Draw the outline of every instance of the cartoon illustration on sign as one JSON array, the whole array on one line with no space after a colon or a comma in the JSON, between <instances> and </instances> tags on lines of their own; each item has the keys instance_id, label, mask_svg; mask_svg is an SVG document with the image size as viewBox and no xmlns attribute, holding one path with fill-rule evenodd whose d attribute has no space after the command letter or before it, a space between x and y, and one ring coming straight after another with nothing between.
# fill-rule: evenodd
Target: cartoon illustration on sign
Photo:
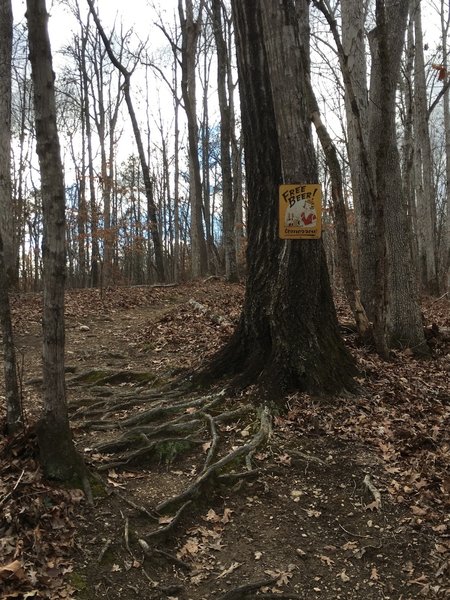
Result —
<instances>
[{"instance_id":1,"label":"cartoon illustration on sign","mask_svg":"<svg viewBox=\"0 0 450 600\"><path fill-rule=\"evenodd\" d=\"M288 209L285 215L285 227L315 227L317 220L317 216L314 204L312 201L304 200L300 200L294 204L292 208Z\"/></svg>"},{"instance_id":2,"label":"cartoon illustration on sign","mask_svg":"<svg viewBox=\"0 0 450 600\"><path fill-rule=\"evenodd\" d=\"M319 184L282 184L279 189L279 235L281 239L319 239L321 236L321 188Z\"/></svg>"}]
</instances>

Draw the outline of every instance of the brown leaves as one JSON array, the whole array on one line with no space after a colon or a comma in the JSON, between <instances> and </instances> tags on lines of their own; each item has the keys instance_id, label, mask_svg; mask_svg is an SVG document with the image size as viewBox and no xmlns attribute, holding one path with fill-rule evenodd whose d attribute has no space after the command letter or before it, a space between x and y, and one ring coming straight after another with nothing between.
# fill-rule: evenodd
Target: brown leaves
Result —
<instances>
[{"instance_id":1,"label":"brown leaves","mask_svg":"<svg viewBox=\"0 0 450 600\"><path fill-rule=\"evenodd\" d=\"M49 485L43 480L41 472L32 458L36 452L35 439L31 437L17 438L12 446L8 446L4 443L0 447L0 472L1 490L0 497L2 516L0 523L0 587L5 598L30 598L35 597L56 599L70 594L70 587L64 580L71 567L67 557L73 550L74 525L72 521L74 504L78 504L82 496L78 490L59 490Z\"/></svg>"}]
</instances>

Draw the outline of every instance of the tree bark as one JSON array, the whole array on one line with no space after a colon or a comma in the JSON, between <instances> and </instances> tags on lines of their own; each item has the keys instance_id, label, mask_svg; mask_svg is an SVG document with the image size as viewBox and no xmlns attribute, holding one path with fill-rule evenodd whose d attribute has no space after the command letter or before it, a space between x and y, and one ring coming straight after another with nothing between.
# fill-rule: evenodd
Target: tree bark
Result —
<instances>
[{"instance_id":1,"label":"tree bark","mask_svg":"<svg viewBox=\"0 0 450 600\"><path fill-rule=\"evenodd\" d=\"M444 94L444 130L446 155L445 159L446 179L446 215L445 228L443 236L443 287L450 293L450 94L448 86ZM447 11L447 20L445 19L444 0L441 0L441 21L442 43L442 51L445 58L444 66L448 68L448 50L447 39L450 22L450 15Z\"/></svg>"},{"instance_id":2,"label":"tree bark","mask_svg":"<svg viewBox=\"0 0 450 600\"><path fill-rule=\"evenodd\" d=\"M293 2L284 0L233 0L232 5L235 24L249 203L247 264L248 273L244 306L237 330L228 344L215 358L205 375L236 374L241 385L252 382L259 382L268 395L274 397L281 392L294 388L318 392L335 392L351 387L355 368L340 336L332 297L322 240L280 240L278 236L278 186L282 183L317 183L317 171L305 93L305 69L302 61L298 31L298 23Z\"/></svg>"},{"instance_id":3,"label":"tree bark","mask_svg":"<svg viewBox=\"0 0 450 600\"><path fill-rule=\"evenodd\" d=\"M438 287L435 225L435 206L436 194L433 176L432 151L428 123L427 96L422 27L421 0L413 0L412 12L414 21L415 46L414 92L414 136L415 146L414 150L415 166L415 187L416 195L419 273L422 291L437 295Z\"/></svg>"},{"instance_id":4,"label":"tree bark","mask_svg":"<svg viewBox=\"0 0 450 600\"><path fill-rule=\"evenodd\" d=\"M357 267L359 284L361 291L361 301L370 319L374 320L374 310L376 262L375 214L370 192L368 188L370 183L366 175L361 152L361 144L359 140L359 128L363 137L364 146L367 147L368 122L368 113L369 109L368 100L366 54L365 39L365 3L360 0L342 0L341 4L342 12L342 45L353 93L350 93L347 85L345 89L345 108L348 125L347 129L348 143L347 150L350 166L353 202L355 211L358 253ZM358 110L355 115L355 104Z\"/></svg>"},{"instance_id":5,"label":"tree bark","mask_svg":"<svg viewBox=\"0 0 450 600\"><path fill-rule=\"evenodd\" d=\"M6 426L7 432L10 436L23 428L23 421L21 397L18 383L16 357L13 336L13 330L9 298L9 283L4 261L3 245L0 233L0 319L3 343L4 374L5 384L6 410Z\"/></svg>"},{"instance_id":6,"label":"tree bark","mask_svg":"<svg viewBox=\"0 0 450 600\"><path fill-rule=\"evenodd\" d=\"M403 192L396 128L396 92L399 79L401 58L408 14L409 0L391 0L387 2L377 0L376 8L377 26L369 35L372 60L370 92L369 144L376 185L377 230L384 230L385 244L385 255L380 257L380 248L376 259L384 264L383 269L378 269L377 282L378 290L376 311L377 319L373 329L378 337L378 348L410 347L418 354L428 352L424 337L417 291L416 276L410 253L411 244ZM385 343L380 339L385 336Z\"/></svg>"},{"instance_id":7,"label":"tree bark","mask_svg":"<svg viewBox=\"0 0 450 600\"><path fill-rule=\"evenodd\" d=\"M13 17L11 0L0 0L0 234L3 240L4 256L4 261L6 272L10 285L17 286L18 282L17 271L17 257L14 248L14 215L11 184L11 85L11 72L13 29Z\"/></svg>"},{"instance_id":8,"label":"tree bark","mask_svg":"<svg viewBox=\"0 0 450 600\"><path fill-rule=\"evenodd\" d=\"M51 51L47 28L48 17L44 0L27 0L27 14L30 57L32 73L37 148L41 177L41 186L43 209L43 265L44 269L43 344L43 370L44 402L43 413L38 425L38 436L42 465L47 476L63 480L71 480L84 474L84 466L74 447L68 419L65 384L64 353L65 334L64 329L65 238L65 194L59 142L56 123L56 111Z\"/></svg>"},{"instance_id":9,"label":"tree bark","mask_svg":"<svg viewBox=\"0 0 450 600\"><path fill-rule=\"evenodd\" d=\"M183 8L183 1L179 0L178 6L182 38L181 67L182 71L181 84L183 101L187 119L190 174L191 227L191 264L193 278L205 275L207 271L207 250L203 225L202 202L202 190L199 157L199 139L197 122L195 72L196 49L200 25L200 20L194 21L192 0L186 0L186 13Z\"/></svg>"},{"instance_id":10,"label":"tree bark","mask_svg":"<svg viewBox=\"0 0 450 600\"><path fill-rule=\"evenodd\" d=\"M232 283L238 281L234 222L235 210L233 197L232 168L230 151L231 145L231 127L230 108L227 96L227 86L226 81L229 63L227 46L223 32L222 15L222 5L221 0L212 0L212 20L217 52L217 79L219 106L221 119L220 124L220 139L222 182L223 226L223 234L225 258L225 278Z\"/></svg>"}]
</instances>

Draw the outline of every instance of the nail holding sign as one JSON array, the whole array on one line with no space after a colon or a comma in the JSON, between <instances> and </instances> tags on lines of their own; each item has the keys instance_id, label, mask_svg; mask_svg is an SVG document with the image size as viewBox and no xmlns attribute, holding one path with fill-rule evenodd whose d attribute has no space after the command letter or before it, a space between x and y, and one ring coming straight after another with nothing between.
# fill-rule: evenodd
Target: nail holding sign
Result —
<instances>
[{"instance_id":1,"label":"nail holding sign","mask_svg":"<svg viewBox=\"0 0 450 600\"><path fill-rule=\"evenodd\" d=\"M321 234L322 193L320 184L284 184L279 186L279 237L282 239L319 239Z\"/></svg>"}]
</instances>

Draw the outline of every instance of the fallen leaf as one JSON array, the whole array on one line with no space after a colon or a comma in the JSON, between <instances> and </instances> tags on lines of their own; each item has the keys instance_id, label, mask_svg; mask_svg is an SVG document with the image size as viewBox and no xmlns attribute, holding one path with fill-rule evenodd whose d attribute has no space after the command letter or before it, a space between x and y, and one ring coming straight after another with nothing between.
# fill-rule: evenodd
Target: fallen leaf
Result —
<instances>
[{"instance_id":1,"label":"fallen leaf","mask_svg":"<svg viewBox=\"0 0 450 600\"><path fill-rule=\"evenodd\" d=\"M375 566L373 566L371 570L370 579L371 580L375 580L375 581L379 580L379 576L377 570Z\"/></svg>"},{"instance_id":2,"label":"fallen leaf","mask_svg":"<svg viewBox=\"0 0 450 600\"><path fill-rule=\"evenodd\" d=\"M221 521L224 524L226 524L230 522L231 520L231 516L233 512L234 511L228 508L225 508L224 511Z\"/></svg>"},{"instance_id":3,"label":"fallen leaf","mask_svg":"<svg viewBox=\"0 0 450 600\"><path fill-rule=\"evenodd\" d=\"M210 509L207 514L205 519L209 522L217 523L221 522L221 517L212 509Z\"/></svg>"},{"instance_id":4,"label":"fallen leaf","mask_svg":"<svg viewBox=\"0 0 450 600\"><path fill-rule=\"evenodd\" d=\"M23 579L25 575L23 568L22 562L20 560L16 560L6 565L1 567L0 568L0 579L8 579L14 576L19 579Z\"/></svg>"},{"instance_id":5,"label":"fallen leaf","mask_svg":"<svg viewBox=\"0 0 450 600\"><path fill-rule=\"evenodd\" d=\"M423 508L416 505L411 507L411 511L414 515L419 516L423 516L427 514L427 510Z\"/></svg>"},{"instance_id":6,"label":"fallen leaf","mask_svg":"<svg viewBox=\"0 0 450 600\"><path fill-rule=\"evenodd\" d=\"M343 570L339 575L340 579L344 582L348 582L350 581L350 577L346 574L346 570L344 568Z\"/></svg>"},{"instance_id":7,"label":"fallen leaf","mask_svg":"<svg viewBox=\"0 0 450 600\"><path fill-rule=\"evenodd\" d=\"M320 555L319 557L322 562L328 566L330 566L331 567L334 563L334 561L329 557L325 555Z\"/></svg>"},{"instance_id":8,"label":"fallen leaf","mask_svg":"<svg viewBox=\"0 0 450 600\"><path fill-rule=\"evenodd\" d=\"M167 516L162 516L158 518L158 523L161 524L168 524L172 522L174 517L169 515Z\"/></svg>"}]
</instances>

